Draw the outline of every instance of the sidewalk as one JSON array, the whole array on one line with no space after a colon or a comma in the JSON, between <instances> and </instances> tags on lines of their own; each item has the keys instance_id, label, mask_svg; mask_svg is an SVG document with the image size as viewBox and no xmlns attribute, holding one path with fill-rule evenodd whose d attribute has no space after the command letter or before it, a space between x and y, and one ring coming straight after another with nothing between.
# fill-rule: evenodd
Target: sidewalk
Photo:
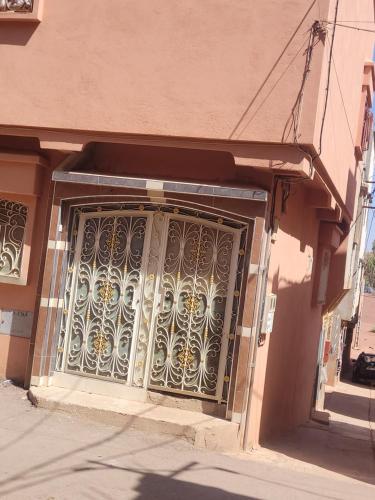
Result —
<instances>
[{"instance_id":1,"label":"sidewalk","mask_svg":"<svg viewBox=\"0 0 375 500\"><path fill-rule=\"evenodd\" d=\"M375 485L375 387L354 384L347 382L340 382L334 392L326 394L325 410L330 412L330 422L328 426L310 422L281 438L268 443L266 447L261 449L257 455L274 462L280 463L297 470L314 471L324 475L341 475Z\"/></svg>"},{"instance_id":2,"label":"sidewalk","mask_svg":"<svg viewBox=\"0 0 375 500\"><path fill-rule=\"evenodd\" d=\"M200 499L204 500L285 499L307 499L351 500L358 497L364 500L373 500L375 496L375 480L374 459L369 440L369 424L365 417L370 389L343 384L338 392L331 396L328 405L333 417L331 426L308 425L256 452L239 455L226 455L194 449L189 443L178 439L99 423L82 416L32 407L26 397L25 391L11 385L0 384L0 499L63 500L97 499L104 500L169 500Z\"/></svg>"},{"instance_id":3,"label":"sidewalk","mask_svg":"<svg viewBox=\"0 0 375 500\"><path fill-rule=\"evenodd\" d=\"M360 329L358 338L354 335L351 353L351 358L355 360L362 351L369 353L375 353L375 294L365 294L362 296L363 304L360 325ZM357 347L353 347L357 340Z\"/></svg>"}]
</instances>

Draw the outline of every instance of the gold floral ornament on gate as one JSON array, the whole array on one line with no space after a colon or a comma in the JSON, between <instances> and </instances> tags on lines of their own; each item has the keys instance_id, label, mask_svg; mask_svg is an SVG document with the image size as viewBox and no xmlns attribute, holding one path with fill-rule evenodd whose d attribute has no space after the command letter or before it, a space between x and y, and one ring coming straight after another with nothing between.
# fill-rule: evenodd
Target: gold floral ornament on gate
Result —
<instances>
[{"instance_id":1,"label":"gold floral ornament on gate","mask_svg":"<svg viewBox=\"0 0 375 500\"><path fill-rule=\"evenodd\" d=\"M101 332L95 335L93 342L93 347L96 354L99 355L105 351L109 344L109 343L105 336L102 332Z\"/></svg>"},{"instance_id":2,"label":"gold floral ornament on gate","mask_svg":"<svg viewBox=\"0 0 375 500\"><path fill-rule=\"evenodd\" d=\"M99 288L99 295L102 301L105 303L109 302L113 297L114 293L114 289L112 288L112 284L108 280L102 283L104 284Z\"/></svg>"},{"instance_id":3,"label":"gold floral ornament on gate","mask_svg":"<svg viewBox=\"0 0 375 500\"><path fill-rule=\"evenodd\" d=\"M193 363L194 359L194 357L189 347L185 347L178 353L177 358L183 368L186 368Z\"/></svg>"},{"instance_id":4,"label":"gold floral ornament on gate","mask_svg":"<svg viewBox=\"0 0 375 500\"><path fill-rule=\"evenodd\" d=\"M198 312L199 308L200 302L199 298L194 295L190 295L186 298L185 302L185 306L189 314L195 314Z\"/></svg>"},{"instance_id":5,"label":"gold floral ornament on gate","mask_svg":"<svg viewBox=\"0 0 375 500\"><path fill-rule=\"evenodd\" d=\"M117 248L120 242L119 238L117 237L116 232L114 229L113 232L108 237L106 241L106 245L107 245L109 250L112 252Z\"/></svg>"},{"instance_id":6,"label":"gold floral ornament on gate","mask_svg":"<svg viewBox=\"0 0 375 500\"><path fill-rule=\"evenodd\" d=\"M193 262L199 266L203 266L204 260L206 256L206 250L203 244L202 245L202 240L199 239L194 241L192 247L190 251L190 255L192 262Z\"/></svg>"}]
</instances>

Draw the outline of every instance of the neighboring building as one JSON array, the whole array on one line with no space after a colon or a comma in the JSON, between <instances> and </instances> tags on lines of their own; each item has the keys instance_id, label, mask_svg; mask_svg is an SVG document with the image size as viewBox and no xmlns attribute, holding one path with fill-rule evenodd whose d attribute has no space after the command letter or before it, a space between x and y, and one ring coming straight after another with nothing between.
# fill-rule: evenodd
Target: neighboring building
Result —
<instances>
[{"instance_id":1,"label":"neighboring building","mask_svg":"<svg viewBox=\"0 0 375 500\"><path fill-rule=\"evenodd\" d=\"M371 353L375 353L375 294L365 293L361 299L360 320L357 324L355 334L353 337L351 356L355 360L361 352Z\"/></svg>"},{"instance_id":2,"label":"neighboring building","mask_svg":"<svg viewBox=\"0 0 375 500\"><path fill-rule=\"evenodd\" d=\"M196 409L232 421L245 448L307 420L313 407L322 316L330 304L337 303L350 287L345 271L367 137L374 81L372 34L335 21L374 20L374 0L268 0L253 3L246 0L143 2L115 0L75 0L35 2L0 2L0 58L5 78L0 80L0 167L2 172L0 211L1 244L0 249L0 374L31 386L50 386Z\"/></svg>"},{"instance_id":3,"label":"neighboring building","mask_svg":"<svg viewBox=\"0 0 375 500\"><path fill-rule=\"evenodd\" d=\"M342 372L347 373L351 371L351 354L352 344L360 329L362 297L364 286L364 259L367 235L369 206L372 202L373 196L373 186L371 182L374 172L374 132L368 135L368 140L363 149L365 150L364 161L360 163L361 175L362 182L357 184L357 194L356 215L350 227L348 238L348 250L345 263L346 285L345 292L338 302L335 300L325 308L321 334L321 349L318 356L319 368L319 375L317 399L317 408L322 410L324 403L325 385L335 386L339 380Z\"/></svg>"}]
</instances>

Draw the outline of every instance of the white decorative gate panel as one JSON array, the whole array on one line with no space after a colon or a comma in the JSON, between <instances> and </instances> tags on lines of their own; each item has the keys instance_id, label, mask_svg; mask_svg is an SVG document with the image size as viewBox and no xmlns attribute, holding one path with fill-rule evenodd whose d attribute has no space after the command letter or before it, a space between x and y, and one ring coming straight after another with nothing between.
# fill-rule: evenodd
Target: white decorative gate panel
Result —
<instances>
[{"instance_id":1,"label":"white decorative gate panel","mask_svg":"<svg viewBox=\"0 0 375 500\"><path fill-rule=\"evenodd\" d=\"M110 216L82 217L79 233L81 239L78 243L74 282L75 282L75 292L71 307L69 345L66 362L66 370L126 381L131 367L136 321L137 297L139 296L142 277L141 272L147 222L147 217L137 216Z\"/></svg>"},{"instance_id":2,"label":"white decorative gate panel","mask_svg":"<svg viewBox=\"0 0 375 500\"><path fill-rule=\"evenodd\" d=\"M182 217L169 218L165 255L160 283L161 291L161 307L156 320L152 363L149 383L150 387L179 392L194 393L202 397L220 398L228 337L231 319L231 311L239 241L237 232L220 224L192 220Z\"/></svg>"}]
</instances>

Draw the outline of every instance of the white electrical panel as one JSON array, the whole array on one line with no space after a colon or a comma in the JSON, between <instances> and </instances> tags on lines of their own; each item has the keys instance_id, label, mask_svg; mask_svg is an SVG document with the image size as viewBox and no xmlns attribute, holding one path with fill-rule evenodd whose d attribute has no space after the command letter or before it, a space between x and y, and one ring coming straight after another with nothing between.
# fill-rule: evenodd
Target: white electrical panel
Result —
<instances>
[{"instance_id":1,"label":"white electrical panel","mask_svg":"<svg viewBox=\"0 0 375 500\"><path fill-rule=\"evenodd\" d=\"M264 309L262 321L261 333L268 334L272 332L273 328L274 317L276 308L277 297L276 294L271 293L266 296Z\"/></svg>"},{"instance_id":2,"label":"white electrical panel","mask_svg":"<svg viewBox=\"0 0 375 500\"><path fill-rule=\"evenodd\" d=\"M21 337L30 338L31 334L32 327L33 321L33 313L24 311L4 310L0 310L0 334Z\"/></svg>"}]
</instances>

